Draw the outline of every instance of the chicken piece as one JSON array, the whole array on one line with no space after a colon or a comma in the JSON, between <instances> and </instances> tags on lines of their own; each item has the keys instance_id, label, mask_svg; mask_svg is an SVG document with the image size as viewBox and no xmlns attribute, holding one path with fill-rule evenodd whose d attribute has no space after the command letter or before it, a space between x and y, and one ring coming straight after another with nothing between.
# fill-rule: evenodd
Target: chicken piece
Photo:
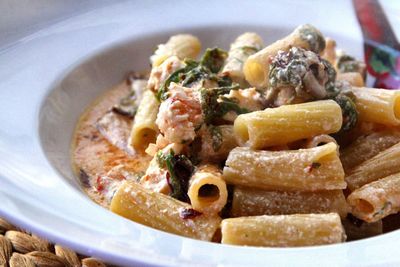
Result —
<instances>
[{"instance_id":1,"label":"chicken piece","mask_svg":"<svg viewBox=\"0 0 400 267\"><path fill-rule=\"evenodd\" d=\"M185 65L179 58L175 56L172 56L167 59L160 65L158 67L154 67L151 72L149 78L147 88L154 92L157 92L163 83L167 80L170 75L179 69L184 67Z\"/></svg>"},{"instance_id":2,"label":"chicken piece","mask_svg":"<svg viewBox=\"0 0 400 267\"><path fill-rule=\"evenodd\" d=\"M169 97L161 103L157 117L156 123L160 131L169 143L180 143L178 144L187 143L193 141L196 136L196 129L199 128L203 121L202 109L198 93L192 89L180 86L172 82L169 88Z\"/></svg>"}]
</instances>

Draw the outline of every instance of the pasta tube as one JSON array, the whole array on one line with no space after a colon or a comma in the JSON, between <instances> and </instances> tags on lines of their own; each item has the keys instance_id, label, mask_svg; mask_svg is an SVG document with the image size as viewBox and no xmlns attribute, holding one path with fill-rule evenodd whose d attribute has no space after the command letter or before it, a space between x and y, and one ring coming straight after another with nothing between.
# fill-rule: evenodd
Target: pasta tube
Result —
<instances>
[{"instance_id":1,"label":"pasta tube","mask_svg":"<svg viewBox=\"0 0 400 267\"><path fill-rule=\"evenodd\" d=\"M381 152L374 157L364 162L352 169L347 177L345 178L348 185L348 188L352 191L364 185L372 182L387 176L400 172L400 143L399 143Z\"/></svg>"},{"instance_id":2,"label":"pasta tube","mask_svg":"<svg viewBox=\"0 0 400 267\"><path fill-rule=\"evenodd\" d=\"M163 194L151 191L133 182L126 181L118 190L113 197L110 207L111 211L131 220L157 229L176 234L197 239L206 240L210 241L220 224L221 219L217 216L208 216L200 213L192 209L190 205Z\"/></svg>"},{"instance_id":3,"label":"pasta tube","mask_svg":"<svg viewBox=\"0 0 400 267\"><path fill-rule=\"evenodd\" d=\"M226 160L230 151L237 146L237 142L234 133L232 125L222 125L220 126L211 126L203 130L202 134L201 143L201 148L199 156L203 161L212 162L217 162L221 161Z\"/></svg>"},{"instance_id":4,"label":"pasta tube","mask_svg":"<svg viewBox=\"0 0 400 267\"><path fill-rule=\"evenodd\" d=\"M135 149L139 149L143 150L151 143L155 142L158 131L156 123L157 114L158 114L159 103L153 93L149 90L144 92L143 98L139 105L134 121L130 135L129 145Z\"/></svg>"},{"instance_id":5,"label":"pasta tube","mask_svg":"<svg viewBox=\"0 0 400 267\"><path fill-rule=\"evenodd\" d=\"M160 44L154 54L150 58L153 67L156 67L163 63L168 57L172 56L176 56L182 60L188 58L195 59L198 55L201 49L201 44L198 38L192 35L188 34L179 34L170 37L166 44Z\"/></svg>"},{"instance_id":6,"label":"pasta tube","mask_svg":"<svg viewBox=\"0 0 400 267\"><path fill-rule=\"evenodd\" d=\"M255 149L267 148L271 146L282 145L298 140L312 137L316 135L334 133L340 130L342 123L342 112L340 106L332 100L324 100L298 104L281 106L277 108L268 108L262 111L257 111L245 114L239 115L234 123L234 130L240 145L246 144Z\"/></svg>"},{"instance_id":7,"label":"pasta tube","mask_svg":"<svg viewBox=\"0 0 400 267\"><path fill-rule=\"evenodd\" d=\"M338 190L311 192L302 192L268 191L260 189L239 186L235 186L232 201L232 208L231 213L233 217L264 215L300 214L315 213L324 213L335 212L339 214L342 218L346 217L348 210L346 200L342 190Z\"/></svg>"},{"instance_id":8,"label":"pasta tube","mask_svg":"<svg viewBox=\"0 0 400 267\"><path fill-rule=\"evenodd\" d=\"M226 184L222 177L222 173L216 166L212 165L203 165L196 170L189 182L188 196L192 205L194 209L207 214L217 213L222 210L226 203L228 194Z\"/></svg>"},{"instance_id":9,"label":"pasta tube","mask_svg":"<svg viewBox=\"0 0 400 267\"><path fill-rule=\"evenodd\" d=\"M386 149L400 142L400 131L396 130L388 130L376 132L371 134L362 136L357 139L351 144L340 152L340 157L345 173L348 173L351 169L365 161L375 156Z\"/></svg>"},{"instance_id":10,"label":"pasta tube","mask_svg":"<svg viewBox=\"0 0 400 267\"><path fill-rule=\"evenodd\" d=\"M270 190L305 191L330 190L347 188L344 179L344 172L336 150L338 146L334 143L328 143L328 144L309 149L304 149L284 151L254 151L245 147L238 147L232 150L228 157L223 173L224 180L231 184L265 189Z\"/></svg>"},{"instance_id":11,"label":"pasta tube","mask_svg":"<svg viewBox=\"0 0 400 267\"><path fill-rule=\"evenodd\" d=\"M269 66L272 58L281 50L287 52L292 47L298 47L318 53L322 51L325 47L325 40L321 33L317 29L312 26L307 24L308 25L302 25L295 29L293 33L282 39L266 47L248 58L244 65L243 70L247 81L253 86L261 88L268 86Z\"/></svg>"},{"instance_id":12,"label":"pasta tube","mask_svg":"<svg viewBox=\"0 0 400 267\"><path fill-rule=\"evenodd\" d=\"M378 123L383 124L389 126L395 126L400 125L400 91L394 90L390 90L370 88L362 88L354 87L350 90L355 94L355 102L359 115L360 121L364 121Z\"/></svg>"},{"instance_id":13,"label":"pasta tube","mask_svg":"<svg viewBox=\"0 0 400 267\"><path fill-rule=\"evenodd\" d=\"M318 135L314 137L307 139L305 143L305 148L311 148L315 147L332 142L336 144L338 143L336 141L332 136L324 134L322 135Z\"/></svg>"},{"instance_id":14,"label":"pasta tube","mask_svg":"<svg viewBox=\"0 0 400 267\"><path fill-rule=\"evenodd\" d=\"M255 33L248 32L241 35L232 43L230 48L228 57L226 61L225 65L222 70L222 74L229 76L233 81L238 83L244 86L246 83L244 76L243 69L244 62L246 61L249 56L259 51L263 46L263 40L259 35Z\"/></svg>"},{"instance_id":15,"label":"pasta tube","mask_svg":"<svg viewBox=\"0 0 400 267\"><path fill-rule=\"evenodd\" d=\"M362 76L359 72L348 72L344 73L338 73L336 78L337 78L338 81L344 81L348 82L351 86L360 87L364 87L365 85L364 80Z\"/></svg>"},{"instance_id":16,"label":"pasta tube","mask_svg":"<svg viewBox=\"0 0 400 267\"><path fill-rule=\"evenodd\" d=\"M327 214L310 214L278 215L272 216L266 215L262 216L244 217L228 219L223 220L221 224L222 238L222 243L226 244L256 246L277 247L292 247L318 245L326 244L339 243L345 241L345 235L339 215L335 213L329 213Z\"/></svg>"},{"instance_id":17,"label":"pasta tube","mask_svg":"<svg viewBox=\"0 0 400 267\"><path fill-rule=\"evenodd\" d=\"M397 173L381 179L377 181L367 184L351 193L347 200L352 210L353 215L367 222L375 222L389 215L400 211L400 173Z\"/></svg>"}]
</instances>

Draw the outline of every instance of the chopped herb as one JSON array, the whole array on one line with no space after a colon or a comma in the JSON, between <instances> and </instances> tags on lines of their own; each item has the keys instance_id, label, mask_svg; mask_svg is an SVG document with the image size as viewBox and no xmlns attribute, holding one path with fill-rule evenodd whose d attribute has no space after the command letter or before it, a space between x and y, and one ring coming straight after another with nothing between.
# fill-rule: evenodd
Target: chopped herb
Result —
<instances>
[{"instance_id":1,"label":"chopped herb","mask_svg":"<svg viewBox=\"0 0 400 267\"><path fill-rule=\"evenodd\" d=\"M177 83L183 80L184 75L190 71L198 66L198 65L199 64L192 60L185 60L186 66L173 72L160 87L156 95L156 97L159 101L166 100L168 96L167 97L167 92L169 85L173 82Z\"/></svg>"},{"instance_id":2,"label":"chopped herb","mask_svg":"<svg viewBox=\"0 0 400 267\"><path fill-rule=\"evenodd\" d=\"M383 206L380 210L373 214L373 217L380 216L384 215L386 210L391 208L392 204L390 201L386 201L388 202L385 202Z\"/></svg>"},{"instance_id":3,"label":"chopped herb","mask_svg":"<svg viewBox=\"0 0 400 267\"><path fill-rule=\"evenodd\" d=\"M212 145L214 152L216 152L221 148L223 140L223 138L221 130L218 126L214 126L212 125L208 128L212 139Z\"/></svg>"},{"instance_id":4,"label":"chopped herb","mask_svg":"<svg viewBox=\"0 0 400 267\"><path fill-rule=\"evenodd\" d=\"M320 168L321 164L321 163L318 162L314 162L307 167L307 172L310 173L315 169L316 169Z\"/></svg>"},{"instance_id":5,"label":"chopped herb","mask_svg":"<svg viewBox=\"0 0 400 267\"><path fill-rule=\"evenodd\" d=\"M182 219L193 219L198 216L202 215L202 213L191 208L183 208L185 209L181 209L179 214Z\"/></svg>"},{"instance_id":6,"label":"chopped herb","mask_svg":"<svg viewBox=\"0 0 400 267\"><path fill-rule=\"evenodd\" d=\"M189 199L187 193L189 179L194 171L194 167L192 163L186 156L182 155L175 155L172 150L166 155L160 151L159 151L156 156L160 168L166 168L168 172L167 175L167 182L170 187L171 191L171 196L179 200L187 202Z\"/></svg>"},{"instance_id":7,"label":"chopped herb","mask_svg":"<svg viewBox=\"0 0 400 267\"><path fill-rule=\"evenodd\" d=\"M204 54L200 61L200 65L201 65L207 68L213 73L218 73L219 71L222 67L228 55L229 54L225 51L221 49L217 48L213 48L211 49L207 49Z\"/></svg>"},{"instance_id":8,"label":"chopped herb","mask_svg":"<svg viewBox=\"0 0 400 267\"><path fill-rule=\"evenodd\" d=\"M202 109L204 114L204 120L206 124L212 124L215 120L220 119L228 112L232 111L238 114L248 113L249 110L239 107L237 99L233 98L228 98L223 96L224 94L228 94L230 90L236 90L240 87L236 84L228 87L222 87L206 89L204 88L200 90L201 98Z\"/></svg>"},{"instance_id":9,"label":"chopped herb","mask_svg":"<svg viewBox=\"0 0 400 267\"><path fill-rule=\"evenodd\" d=\"M184 86L190 86L194 83L203 80L209 80L214 81L220 86L228 86L232 85L232 81L229 77L225 76L221 77L216 74L222 66L227 56L227 52L217 48L212 49L208 49L203 56L199 63L193 60L185 59L185 67L179 69L172 73L160 87L156 95L157 99L161 101L165 100L168 96L167 94L168 88L171 82L180 83Z\"/></svg>"}]
</instances>

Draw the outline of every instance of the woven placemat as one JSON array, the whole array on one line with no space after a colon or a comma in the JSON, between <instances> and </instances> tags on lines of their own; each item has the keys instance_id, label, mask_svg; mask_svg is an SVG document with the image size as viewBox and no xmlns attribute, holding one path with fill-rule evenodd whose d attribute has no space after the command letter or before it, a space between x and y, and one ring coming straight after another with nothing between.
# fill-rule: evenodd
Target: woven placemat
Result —
<instances>
[{"instance_id":1,"label":"woven placemat","mask_svg":"<svg viewBox=\"0 0 400 267\"><path fill-rule=\"evenodd\" d=\"M105 267L106 265L97 259L77 254L72 250L56 244L55 246L44 239L19 228L0 218L0 267L60 267L74 267L78 266L93 267Z\"/></svg>"}]
</instances>

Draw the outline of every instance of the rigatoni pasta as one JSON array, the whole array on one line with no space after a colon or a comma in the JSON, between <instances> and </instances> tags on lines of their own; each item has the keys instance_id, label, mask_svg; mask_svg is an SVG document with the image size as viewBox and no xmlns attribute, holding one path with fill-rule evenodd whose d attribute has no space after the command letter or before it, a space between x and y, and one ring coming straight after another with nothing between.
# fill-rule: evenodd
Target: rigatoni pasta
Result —
<instances>
[{"instance_id":1,"label":"rigatoni pasta","mask_svg":"<svg viewBox=\"0 0 400 267\"><path fill-rule=\"evenodd\" d=\"M228 57L224 66L222 70L222 74L226 75L232 78L233 81L243 85L247 83L244 77L243 66L246 61L248 57L257 52L263 47L263 40L257 33L248 32L239 36L231 45L229 52Z\"/></svg>"},{"instance_id":2,"label":"rigatoni pasta","mask_svg":"<svg viewBox=\"0 0 400 267\"><path fill-rule=\"evenodd\" d=\"M347 147L341 151L340 156L341 161L344 169L347 174L350 170L358 165L371 158L375 156L386 149L400 142L400 130L392 129L388 129L383 131L375 132L362 136L358 138L351 144Z\"/></svg>"},{"instance_id":3,"label":"rigatoni pasta","mask_svg":"<svg viewBox=\"0 0 400 267\"><path fill-rule=\"evenodd\" d=\"M254 246L279 247L289 247L306 246L339 243L345 241L345 235L340 218L337 213L329 213L327 214L305 214L285 215L244 217L227 219L223 220L221 225L222 237L222 244Z\"/></svg>"},{"instance_id":4,"label":"rigatoni pasta","mask_svg":"<svg viewBox=\"0 0 400 267\"><path fill-rule=\"evenodd\" d=\"M396 126L400 125L400 91L392 90L388 90L372 88L362 88L354 87L350 90L355 96L355 103L360 116L360 121L379 123L390 126Z\"/></svg>"},{"instance_id":5,"label":"rigatoni pasta","mask_svg":"<svg viewBox=\"0 0 400 267\"><path fill-rule=\"evenodd\" d=\"M249 148L243 147L237 147L230 152L223 171L223 178L230 184L246 186L271 190L304 191L330 190L347 188L344 179L344 172L337 153L337 145L334 143L329 143L325 145L309 149L304 149L284 151L254 151Z\"/></svg>"},{"instance_id":6,"label":"rigatoni pasta","mask_svg":"<svg viewBox=\"0 0 400 267\"><path fill-rule=\"evenodd\" d=\"M97 202L118 214L139 223L167 232L201 240L247 246L292 247L329 244L343 242L347 233L351 240L380 234L387 215L400 211L400 127L400 103L399 92L364 87L366 64L336 49L336 41L325 37L312 25L302 25L281 40L265 44L257 33L246 32L233 39L228 52L219 47L207 48L199 58L200 40L191 34L177 34L159 46L150 58L151 69L148 75L132 73L127 81L108 93L85 112L78 124L73 146L74 166L89 195Z\"/></svg>"},{"instance_id":7,"label":"rigatoni pasta","mask_svg":"<svg viewBox=\"0 0 400 267\"><path fill-rule=\"evenodd\" d=\"M188 34L180 34L171 36L169 40L164 44L160 44L157 49L151 57L150 60L153 67L156 67L163 63L164 60L171 56L176 56L182 60L186 58L190 58L195 59L199 53L201 49L201 44L198 38L192 35Z\"/></svg>"},{"instance_id":8,"label":"rigatoni pasta","mask_svg":"<svg viewBox=\"0 0 400 267\"><path fill-rule=\"evenodd\" d=\"M367 184L351 193L348 197L348 202L352 210L353 215L367 222L375 222L387 216L388 215L396 213L400 211L400 173L397 173L368 184Z\"/></svg>"},{"instance_id":9,"label":"rigatoni pasta","mask_svg":"<svg viewBox=\"0 0 400 267\"><path fill-rule=\"evenodd\" d=\"M158 131L158 129L155 122L156 122L159 104L156 99L154 95L151 91L147 90L143 95L142 101L140 102L133 124L130 136L129 143L133 148L138 149L146 149L149 143L155 142Z\"/></svg>"},{"instance_id":10,"label":"rigatoni pasta","mask_svg":"<svg viewBox=\"0 0 400 267\"><path fill-rule=\"evenodd\" d=\"M198 168L195 172L191 178L189 182L188 195L190 199L191 204L193 208L201 212L208 213L213 213L215 214L222 210L225 205L227 201L228 194L226 184L222 177L222 173L216 166L210 165L203 165Z\"/></svg>"},{"instance_id":11,"label":"rigatoni pasta","mask_svg":"<svg viewBox=\"0 0 400 267\"><path fill-rule=\"evenodd\" d=\"M338 132L342 124L342 114L340 106L335 102L331 100L318 101L300 104L282 106L278 108L268 108L262 111L258 111L238 116L234 123L234 130L241 145L248 145L254 149L265 148L278 145L283 145L287 143L321 134L328 134Z\"/></svg>"},{"instance_id":12,"label":"rigatoni pasta","mask_svg":"<svg viewBox=\"0 0 400 267\"><path fill-rule=\"evenodd\" d=\"M217 215L207 216L193 210L191 206L166 195L150 191L135 183L131 182L125 182L118 190L113 197L110 208L114 212L122 216L154 228L172 233L203 240L211 240L220 223L220 219Z\"/></svg>"},{"instance_id":13,"label":"rigatoni pasta","mask_svg":"<svg viewBox=\"0 0 400 267\"><path fill-rule=\"evenodd\" d=\"M299 214L316 213L327 213L334 212L339 214L343 218L348 214L348 208L346 200L342 190L319 191L313 192L305 192L297 191L293 192L289 191L271 191L242 186L235 186L233 193L231 215L234 217L248 216L267 215Z\"/></svg>"},{"instance_id":14,"label":"rigatoni pasta","mask_svg":"<svg viewBox=\"0 0 400 267\"><path fill-rule=\"evenodd\" d=\"M364 185L377 180L384 177L395 173L400 172L400 143L399 143L381 152L372 158L362 163L351 170L346 178L345 178L348 185L348 188L352 191Z\"/></svg>"},{"instance_id":15,"label":"rigatoni pasta","mask_svg":"<svg viewBox=\"0 0 400 267\"><path fill-rule=\"evenodd\" d=\"M286 51L293 47L298 47L313 51L313 52L318 53L322 51L325 47L325 41L323 36L317 29L312 26L307 24L308 25L302 25L295 29L296 30L286 37L271 44L255 54L249 57L245 63L243 70L247 81L253 86L260 88L267 86L268 84L269 65L272 57L273 57L280 51Z\"/></svg>"}]
</instances>

